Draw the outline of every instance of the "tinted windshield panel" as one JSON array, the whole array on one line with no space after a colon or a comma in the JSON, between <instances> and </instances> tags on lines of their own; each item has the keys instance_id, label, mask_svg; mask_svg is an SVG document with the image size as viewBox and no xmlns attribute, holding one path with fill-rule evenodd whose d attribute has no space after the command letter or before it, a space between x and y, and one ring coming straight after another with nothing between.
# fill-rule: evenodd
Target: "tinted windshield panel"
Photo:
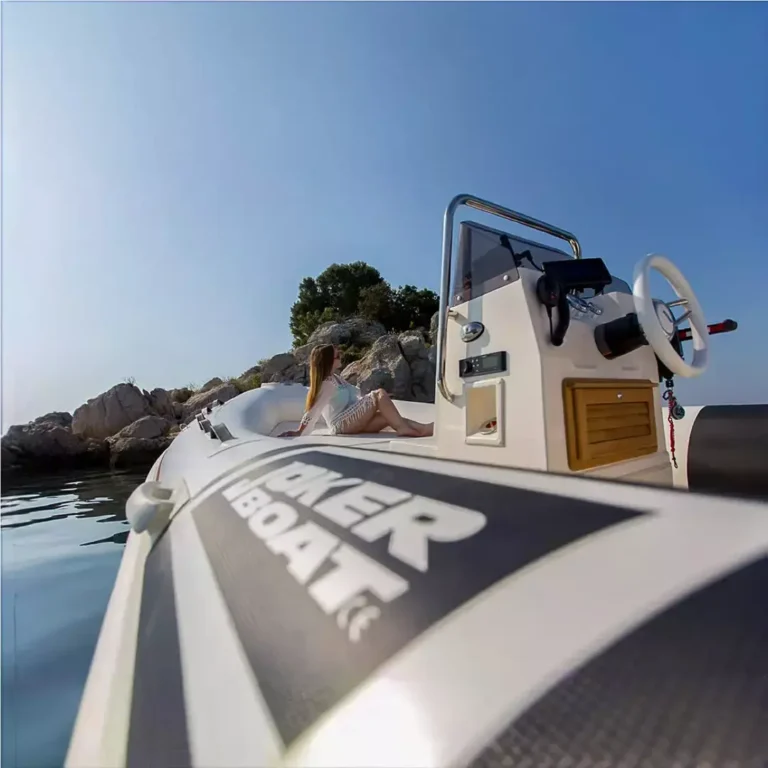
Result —
<instances>
[{"instance_id":1,"label":"tinted windshield panel","mask_svg":"<svg viewBox=\"0 0 768 768\"><path fill-rule=\"evenodd\" d=\"M574 257L556 248L544 245L472 222L461 222L459 233L459 245L449 305L461 304L519 279L518 263L520 269L535 269L548 261L570 259ZM605 293L613 292L632 293L624 281L614 278L613 282L605 289ZM595 293L590 290L580 294L585 298L591 298Z\"/></svg>"},{"instance_id":2,"label":"tinted windshield panel","mask_svg":"<svg viewBox=\"0 0 768 768\"><path fill-rule=\"evenodd\" d=\"M631 294L632 292L630 286L623 280L612 276L612 282L602 290L602 294L617 293L622 293ZM586 299L593 298L595 294L594 290L590 289L583 291L580 295Z\"/></svg>"}]
</instances>

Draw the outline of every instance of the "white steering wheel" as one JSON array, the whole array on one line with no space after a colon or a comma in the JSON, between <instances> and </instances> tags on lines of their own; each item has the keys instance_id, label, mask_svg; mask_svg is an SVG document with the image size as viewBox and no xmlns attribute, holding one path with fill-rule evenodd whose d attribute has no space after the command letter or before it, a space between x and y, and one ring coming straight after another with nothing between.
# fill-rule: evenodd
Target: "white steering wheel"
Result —
<instances>
[{"instance_id":1,"label":"white steering wheel","mask_svg":"<svg viewBox=\"0 0 768 768\"><path fill-rule=\"evenodd\" d=\"M662 254L650 254L637 263L634 272L633 294L635 310L646 338L658 357L670 371L687 379L701 375L707 368L709 347L707 326L702 309L689 283L677 267ZM693 358L690 363L686 362L673 347L671 341L677 329L685 320L689 320L692 332ZM650 269L656 269L670 284L679 298L667 305L652 298L650 284ZM687 311L677 319L670 308L674 306L683 306Z\"/></svg>"}]
</instances>

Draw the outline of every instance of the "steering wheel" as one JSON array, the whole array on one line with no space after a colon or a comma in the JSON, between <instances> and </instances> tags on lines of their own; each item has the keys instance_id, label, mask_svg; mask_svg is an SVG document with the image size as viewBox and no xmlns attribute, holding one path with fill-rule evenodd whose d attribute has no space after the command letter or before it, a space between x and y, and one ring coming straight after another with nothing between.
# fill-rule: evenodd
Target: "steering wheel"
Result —
<instances>
[{"instance_id":1,"label":"steering wheel","mask_svg":"<svg viewBox=\"0 0 768 768\"><path fill-rule=\"evenodd\" d=\"M662 254L649 254L635 265L633 280L633 295L635 310L646 338L658 357L670 371L687 379L701 375L707 368L709 347L708 338L708 328L700 305L689 283L677 267ZM694 351L692 360L689 364L677 352L671 342L678 328L686 320L690 321ZM667 281L678 295L678 300L667 303L657 301L652 298L650 286L650 269L656 269ZM684 306L687 310L677 319L671 311L673 306Z\"/></svg>"}]
</instances>

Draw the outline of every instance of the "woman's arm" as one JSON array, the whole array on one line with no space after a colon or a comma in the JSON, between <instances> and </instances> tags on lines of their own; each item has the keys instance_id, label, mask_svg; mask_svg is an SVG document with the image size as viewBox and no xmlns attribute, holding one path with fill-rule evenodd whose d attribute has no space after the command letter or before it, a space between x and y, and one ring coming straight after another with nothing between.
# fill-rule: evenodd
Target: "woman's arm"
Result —
<instances>
[{"instance_id":1,"label":"woman's arm","mask_svg":"<svg viewBox=\"0 0 768 768\"><path fill-rule=\"evenodd\" d=\"M332 382L324 381L317 399L310 410L304 413L298 429L285 432L280 434L279 437L294 437L299 436L305 431L313 428L323 409L328 402L333 392L333 386Z\"/></svg>"},{"instance_id":2,"label":"woman's arm","mask_svg":"<svg viewBox=\"0 0 768 768\"><path fill-rule=\"evenodd\" d=\"M290 430L279 434L278 437L284 438L285 437L296 437L301 435L304 431L306 427L306 423L302 420L298 430Z\"/></svg>"}]
</instances>

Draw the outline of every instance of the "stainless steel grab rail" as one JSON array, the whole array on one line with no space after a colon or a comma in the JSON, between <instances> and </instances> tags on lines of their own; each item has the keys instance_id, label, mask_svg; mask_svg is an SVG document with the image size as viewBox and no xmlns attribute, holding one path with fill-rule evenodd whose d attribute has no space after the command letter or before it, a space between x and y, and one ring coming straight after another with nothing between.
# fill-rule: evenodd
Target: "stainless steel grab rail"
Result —
<instances>
[{"instance_id":1,"label":"stainless steel grab rail","mask_svg":"<svg viewBox=\"0 0 768 768\"><path fill-rule=\"evenodd\" d=\"M582 258L581 247L575 235L567 231L488 201L466 194L460 194L453 198L446 209L444 216L440 303L439 308L437 350L437 389L446 400L452 403L455 397L448 389L445 379L445 344L447 328L447 315L451 284L451 264L452 260L454 216L457 208L463 205L515 222L567 241L577 259Z\"/></svg>"}]
</instances>

